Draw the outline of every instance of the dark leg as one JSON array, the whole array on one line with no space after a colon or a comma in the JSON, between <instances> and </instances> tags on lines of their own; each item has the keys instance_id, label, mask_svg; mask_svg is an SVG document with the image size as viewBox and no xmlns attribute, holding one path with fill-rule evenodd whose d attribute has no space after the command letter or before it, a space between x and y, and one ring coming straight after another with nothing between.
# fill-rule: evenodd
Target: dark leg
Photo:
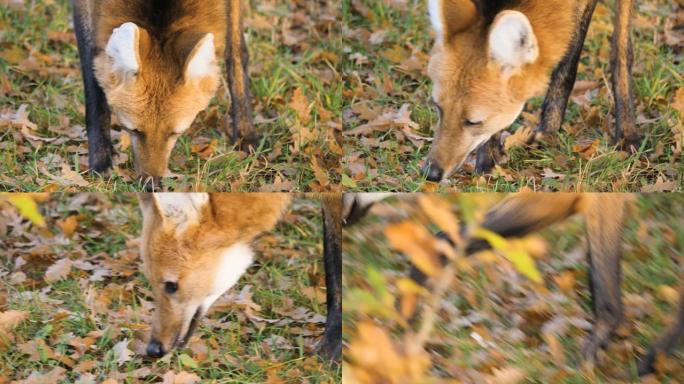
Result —
<instances>
[{"instance_id":1,"label":"dark leg","mask_svg":"<svg viewBox=\"0 0 684 384\"><path fill-rule=\"evenodd\" d=\"M322 197L322 209L324 221L324 254L325 274L327 290L327 317L325 333L323 338L318 346L318 353L326 358L337 361L341 358L342 340L342 236L342 196L338 194L327 194Z\"/></svg>"},{"instance_id":2,"label":"dark leg","mask_svg":"<svg viewBox=\"0 0 684 384\"><path fill-rule=\"evenodd\" d=\"M258 138L252 120L252 97L249 89L248 62L248 53L243 33L242 12L241 5L243 0L231 0L227 3L228 21L226 48L226 61L229 89L231 97L232 138L236 142L240 141L242 148L256 147L258 143Z\"/></svg>"},{"instance_id":3,"label":"dark leg","mask_svg":"<svg viewBox=\"0 0 684 384\"><path fill-rule=\"evenodd\" d=\"M681 340L684 333L684 288L680 290L680 300L678 312L674 324L662 335L658 339L651 347L647 355L639 364L639 374L643 375L651 373L654 371L654 364L658 355L662 354L665 355L670 354Z\"/></svg>"},{"instance_id":4,"label":"dark leg","mask_svg":"<svg viewBox=\"0 0 684 384\"><path fill-rule=\"evenodd\" d=\"M615 100L615 123L614 142L625 148L632 146L638 147L641 140L636 129L634 99L632 83L632 71L633 53L630 33L631 25L631 14L635 0L621 0L616 2L616 10L614 32L612 41L611 64L613 93Z\"/></svg>"},{"instance_id":5,"label":"dark leg","mask_svg":"<svg viewBox=\"0 0 684 384\"><path fill-rule=\"evenodd\" d=\"M484 174L493 169L496 163L503 155L503 150L501 143L500 134L496 134L489 139L489 140L478 147L477 152L475 173Z\"/></svg>"},{"instance_id":6,"label":"dark leg","mask_svg":"<svg viewBox=\"0 0 684 384\"><path fill-rule=\"evenodd\" d=\"M586 223L589 247L588 255L589 263L589 284L591 291L593 311L596 319L592 333L586 342L582 351L585 359L592 364L595 360L598 349L604 346L608 340L623 320L623 308L620 289L621 273L620 263L621 255L621 241L624 213L624 205L622 201L615 199L605 199L599 207L594 207L586 212Z\"/></svg>"},{"instance_id":7,"label":"dark leg","mask_svg":"<svg viewBox=\"0 0 684 384\"><path fill-rule=\"evenodd\" d=\"M91 171L103 174L111 168L113 147L111 143L110 132L111 117L109 108L103 91L95 77L93 67L93 59L97 53L92 40L92 34L88 29L90 25L88 20L84 20L80 8L80 2L75 0L73 18L83 77L86 108L86 125L88 140L89 167Z\"/></svg>"},{"instance_id":8,"label":"dark leg","mask_svg":"<svg viewBox=\"0 0 684 384\"><path fill-rule=\"evenodd\" d=\"M556 132L561 128L569 97L575 84L577 69L586 36L597 1L598 0L588 0L580 11L581 16L575 37L566 55L553 72L546 97L542 107L541 121L534 131L529 140L530 143L536 140L547 131Z\"/></svg>"},{"instance_id":9,"label":"dark leg","mask_svg":"<svg viewBox=\"0 0 684 384\"><path fill-rule=\"evenodd\" d=\"M545 132L550 131L554 132L559 130L562 124L568 101L576 80L577 68L590 22L598 0L587 0L579 11L581 15L575 36L565 56L555 69L552 74L547 94L543 104L540 124L535 129L527 140L529 145L542 136ZM494 156L498 143L493 143L492 139L478 150L476 173L483 173L490 170L494 165Z\"/></svg>"}]
</instances>

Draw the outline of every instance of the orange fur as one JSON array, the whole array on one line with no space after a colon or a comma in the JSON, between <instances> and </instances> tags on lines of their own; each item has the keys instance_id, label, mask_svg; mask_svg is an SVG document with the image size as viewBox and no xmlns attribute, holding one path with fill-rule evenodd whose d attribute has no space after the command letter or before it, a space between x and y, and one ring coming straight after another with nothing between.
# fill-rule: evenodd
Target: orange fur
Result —
<instances>
[{"instance_id":1,"label":"orange fur","mask_svg":"<svg viewBox=\"0 0 684 384\"><path fill-rule=\"evenodd\" d=\"M211 294L215 281L217 270L221 261L219 256L223 250L236 244L249 244L255 237L273 228L289 205L291 198L289 194L269 193L232 193L230 194L210 194L208 204L203 207L196 222L192 222L180 233L163 216L150 194L140 194L140 200L146 217L142 235L141 248L146 276L151 284L157 307L152 327L152 338L159 341L167 352L172 347L190 308ZM169 276L173 276L178 285L178 291L171 296L164 291L164 285Z\"/></svg>"},{"instance_id":2,"label":"orange fur","mask_svg":"<svg viewBox=\"0 0 684 384\"><path fill-rule=\"evenodd\" d=\"M197 114L207 107L220 82L220 72L217 67L215 73L196 79L185 79L185 73L189 59L199 41L208 33L214 34L216 58L223 57L227 24L225 1L180 0L168 2L155 8L155 2L144 0L112 0L99 2L90 0L87 9L93 10L94 38L98 53L94 60L95 74L106 95L108 103L121 122L129 121L137 173L142 176L163 177L166 172L169 155L181 131L188 127ZM138 48L139 73L133 76L116 72L113 61L105 52L108 41L114 29L130 21L139 27Z\"/></svg>"}]
</instances>

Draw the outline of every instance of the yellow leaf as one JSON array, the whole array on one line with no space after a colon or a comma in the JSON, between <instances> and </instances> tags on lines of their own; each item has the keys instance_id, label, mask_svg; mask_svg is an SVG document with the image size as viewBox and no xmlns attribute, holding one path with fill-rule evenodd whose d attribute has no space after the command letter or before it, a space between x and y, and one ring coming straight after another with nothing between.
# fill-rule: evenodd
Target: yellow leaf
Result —
<instances>
[{"instance_id":1,"label":"yellow leaf","mask_svg":"<svg viewBox=\"0 0 684 384\"><path fill-rule=\"evenodd\" d=\"M542 283L542 278L532 258L526 250L512 246L506 239L491 231L481 228L475 231L474 236L484 239L489 242L492 248L500 252L505 258L509 260L520 273L531 280L537 283Z\"/></svg>"},{"instance_id":2,"label":"yellow leaf","mask_svg":"<svg viewBox=\"0 0 684 384\"><path fill-rule=\"evenodd\" d=\"M403 318L407 319L413 316L418 302L418 296L425 292L425 288L416 283L414 280L406 278L401 278L396 283L400 296L400 312Z\"/></svg>"},{"instance_id":3,"label":"yellow leaf","mask_svg":"<svg viewBox=\"0 0 684 384\"><path fill-rule=\"evenodd\" d=\"M392 247L401 252L407 255L410 260L421 272L430 277L434 277L438 275L441 269L436 250L436 238L422 226L414 222L407 221L388 226L385 230L385 234Z\"/></svg>"},{"instance_id":4,"label":"yellow leaf","mask_svg":"<svg viewBox=\"0 0 684 384\"><path fill-rule=\"evenodd\" d=\"M75 231L78 225L77 216L72 215L63 220L57 220L56 224L61 229L65 236L70 237Z\"/></svg>"},{"instance_id":5,"label":"yellow leaf","mask_svg":"<svg viewBox=\"0 0 684 384\"><path fill-rule=\"evenodd\" d=\"M662 299L670 303L670 304L675 305L679 300L679 295L678 291L674 288L670 286L664 285L660 285L658 288L658 296Z\"/></svg>"},{"instance_id":6,"label":"yellow leaf","mask_svg":"<svg viewBox=\"0 0 684 384\"><path fill-rule=\"evenodd\" d=\"M36 202L30 194L7 194L9 200L19 211L22 216L29 220L35 225L41 227L45 227L46 225L45 221L37 206Z\"/></svg>"},{"instance_id":7,"label":"yellow leaf","mask_svg":"<svg viewBox=\"0 0 684 384\"><path fill-rule=\"evenodd\" d=\"M449 202L438 196L427 194L419 196L418 202L421 208L431 221L447 234L452 241L459 242L460 238L458 221L451 211L451 205Z\"/></svg>"}]
</instances>

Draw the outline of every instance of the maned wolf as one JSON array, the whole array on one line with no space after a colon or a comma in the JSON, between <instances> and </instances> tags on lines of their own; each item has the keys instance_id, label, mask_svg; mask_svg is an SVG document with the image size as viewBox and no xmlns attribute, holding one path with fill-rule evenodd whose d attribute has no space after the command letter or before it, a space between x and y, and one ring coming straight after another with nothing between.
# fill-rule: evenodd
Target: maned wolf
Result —
<instances>
[{"instance_id":1,"label":"maned wolf","mask_svg":"<svg viewBox=\"0 0 684 384\"><path fill-rule=\"evenodd\" d=\"M437 36L427 70L434 84L432 98L439 112L439 125L423 171L429 181L439 182L461 166L471 152L478 148L476 171L483 171L493 167L492 158L501 145L490 138L514 122L522 110L527 100L549 88L543 107L541 122L529 137L529 143L546 131L557 131L561 125L569 96L574 85L581 51L597 0L429 0L429 14ZM641 141L635 126L635 117L631 78L632 50L630 36L630 17L635 0L617 0L611 62L616 121L613 138L616 143L628 147Z\"/></svg>"},{"instance_id":2,"label":"maned wolf","mask_svg":"<svg viewBox=\"0 0 684 384\"><path fill-rule=\"evenodd\" d=\"M143 262L143 270L151 285L156 307L147 354L152 357L161 357L175 347L184 347L201 319L216 299L234 285L252 263L254 256L249 244L258 235L273 228L292 200L290 195L274 193L162 193L156 194L140 193L139 201L143 216L143 227L141 239L141 255ZM341 291L341 196L337 194L321 194L324 228L324 261L327 290L327 317L325 333L318 347L318 353L335 361L341 356Z\"/></svg>"},{"instance_id":3,"label":"maned wolf","mask_svg":"<svg viewBox=\"0 0 684 384\"><path fill-rule=\"evenodd\" d=\"M621 296L621 275L622 231L628 205L633 198L630 194L585 193L581 194L571 193L518 193L510 196L491 209L481 226L504 237L520 237L542 229L576 214L584 216L588 243L589 283L595 317L595 322L592 333L587 340L582 351L586 360L594 362L598 349L604 346L623 320L623 306ZM684 333L684 284L680 292L680 302L675 321L668 330L653 343L648 352L639 363L639 373L643 375L653 371L656 358L659 354L668 354L673 351ZM375 202L387 196L383 194L345 194L343 211L346 224L352 224L362 218ZM480 239L473 239L468 242L467 253L471 254L489 248L489 243ZM427 277L414 267L410 275L421 284L427 283Z\"/></svg>"},{"instance_id":4,"label":"maned wolf","mask_svg":"<svg viewBox=\"0 0 684 384\"><path fill-rule=\"evenodd\" d=\"M166 173L170 153L178 137L189 128L196 115L206 107L218 88L221 75L217 60L225 54L231 98L232 132L234 140L243 139L242 144L254 145L256 137L251 118L251 97L248 86L247 63L248 58L242 30L241 0L74 0L74 24L79 50L85 91L86 119L89 149L89 169L99 173L107 172L112 166L112 146L110 136L110 109L131 136L136 172L147 184L148 189L155 186Z\"/></svg>"}]
</instances>

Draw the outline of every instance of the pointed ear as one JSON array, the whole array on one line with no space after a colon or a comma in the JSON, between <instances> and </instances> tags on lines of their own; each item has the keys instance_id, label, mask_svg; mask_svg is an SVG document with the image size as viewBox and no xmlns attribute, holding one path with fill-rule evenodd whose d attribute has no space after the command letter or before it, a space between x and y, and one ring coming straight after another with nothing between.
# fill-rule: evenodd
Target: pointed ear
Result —
<instances>
[{"instance_id":1,"label":"pointed ear","mask_svg":"<svg viewBox=\"0 0 684 384\"><path fill-rule=\"evenodd\" d=\"M476 21L477 15L477 8L472 0L429 0L429 12L432 25L440 40L447 41L456 34L463 31L472 25Z\"/></svg>"},{"instance_id":2,"label":"pointed ear","mask_svg":"<svg viewBox=\"0 0 684 384\"><path fill-rule=\"evenodd\" d=\"M172 226L177 233L182 233L188 226L198 223L201 218L201 214L205 205L209 203L209 195L206 193L138 193L139 204L146 222L154 218L162 219L162 226Z\"/></svg>"},{"instance_id":3,"label":"pointed ear","mask_svg":"<svg viewBox=\"0 0 684 384\"><path fill-rule=\"evenodd\" d=\"M539 49L536 36L528 19L523 13L515 11L508 10L499 13L491 26L489 36L489 55L491 60L499 66L504 76L509 77L522 69L525 65L530 64L536 61L539 55Z\"/></svg>"},{"instance_id":4,"label":"pointed ear","mask_svg":"<svg viewBox=\"0 0 684 384\"><path fill-rule=\"evenodd\" d=\"M114 64L113 69L128 74L137 74L140 70L140 55L139 51L141 30L136 24L129 22L123 24L119 27L114 29L108 41L105 51L108 56L112 59Z\"/></svg>"},{"instance_id":5,"label":"pointed ear","mask_svg":"<svg viewBox=\"0 0 684 384\"><path fill-rule=\"evenodd\" d=\"M214 36L212 33L208 33L201 38L196 44L186 59L185 70L185 79L188 80L204 77L216 73L218 70L216 62L216 57L214 40Z\"/></svg>"},{"instance_id":6,"label":"pointed ear","mask_svg":"<svg viewBox=\"0 0 684 384\"><path fill-rule=\"evenodd\" d=\"M175 228L177 233L181 233L188 227L199 222L203 208L209 203L209 195L206 193L153 193L152 196L155 209L160 215L163 220L165 226L169 225Z\"/></svg>"}]
</instances>

